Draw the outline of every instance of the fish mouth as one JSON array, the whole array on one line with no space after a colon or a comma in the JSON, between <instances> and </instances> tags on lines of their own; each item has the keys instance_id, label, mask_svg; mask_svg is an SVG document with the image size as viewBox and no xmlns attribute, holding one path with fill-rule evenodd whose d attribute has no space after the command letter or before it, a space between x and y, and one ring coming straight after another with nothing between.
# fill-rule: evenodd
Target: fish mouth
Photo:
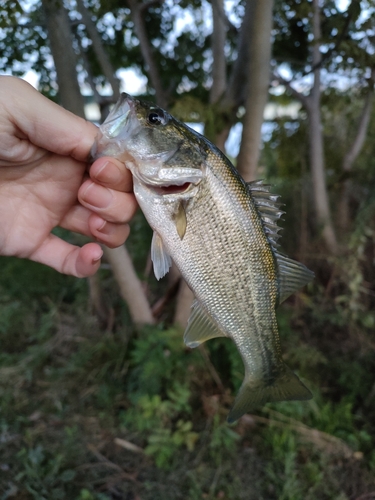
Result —
<instances>
[{"instance_id":1,"label":"fish mouth","mask_svg":"<svg viewBox=\"0 0 375 500\"><path fill-rule=\"evenodd\" d=\"M182 167L178 167L176 168L163 168L159 169L157 178L154 179L139 172L132 170L133 174L151 191L159 195L166 196L170 195L185 194L189 193L197 188L203 177L203 173L201 169Z\"/></svg>"},{"instance_id":2,"label":"fish mouth","mask_svg":"<svg viewBox=\"0 0 375 500\"><path fill-rule=\"evenodd\" d=\"M188 192L193 185L193 187L196 185L190 182L186 182L184 183L179 185L175 184L163 184L165 185L146 184L147 188L156 193L159 195L172 195L184 193Z\"/></svg>"}]
</instances>

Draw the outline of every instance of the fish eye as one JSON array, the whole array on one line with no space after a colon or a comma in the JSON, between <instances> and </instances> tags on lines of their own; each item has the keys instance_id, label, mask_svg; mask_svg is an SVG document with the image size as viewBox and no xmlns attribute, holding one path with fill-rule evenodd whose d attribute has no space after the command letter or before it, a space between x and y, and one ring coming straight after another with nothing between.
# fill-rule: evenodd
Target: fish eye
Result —
<instances>
[{"instance_id":1,"label":"fish eye","mask_svg":"<svg viewBox=\"0 0 375 500\"><path fill-rule=\"evenodd\" d=\"M148 115L147 119L150 124L153 125L164 125L166 122L166 118L164 113L163 110L162 110L158 108L154 108L156 109L152 109Z\"/></svg>"}]
</instances>

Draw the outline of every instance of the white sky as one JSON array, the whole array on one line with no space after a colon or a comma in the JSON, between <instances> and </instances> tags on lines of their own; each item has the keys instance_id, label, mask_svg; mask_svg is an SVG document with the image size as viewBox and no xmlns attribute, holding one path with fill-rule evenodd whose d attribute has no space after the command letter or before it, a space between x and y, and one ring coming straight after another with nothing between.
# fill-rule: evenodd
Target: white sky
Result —
<instances>
[{"instance_id":1,"label":"white sky","mask_svg":"<svg viewBox=\"0 0 375 500\"><path fill-rule=\"evenodd\" d=\"M142 93L144 91L144 87L146 80L146 78L136 74L134 70L130 68L126 69L120 69L117 74L121 81L121 90L130 94L135 95ZM28 82L36 88L37 88L38 84L39 76L34 70L30 70L25 73L22 78Z\"/></svg>"},{"instance_id":2,"label":"white sky","mask_svg":"<svg viewBox=\"0 0 375 500\"><path fill-rule=\"evenodd\" d=\"M337 0L336 2L337 8L341 11L345 11L348 7L350 3L350 0Z\"/></svg>"}]
</instances>

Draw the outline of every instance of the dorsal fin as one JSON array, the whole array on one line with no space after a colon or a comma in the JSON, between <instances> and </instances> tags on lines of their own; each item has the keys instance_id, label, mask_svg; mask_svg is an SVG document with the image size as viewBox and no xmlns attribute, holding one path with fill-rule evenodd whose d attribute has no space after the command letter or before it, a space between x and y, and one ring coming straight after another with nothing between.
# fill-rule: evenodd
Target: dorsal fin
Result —
<instances>
[{"instance_id":1,"label":"dorsal fin","mask_svg":"<svg viewBox=\"0 0 375 500\"><path fill-rule=\"evenodd\" d=\"M192 307L192 311L188 320L188 324L184 334L184 341L187 346L191 348L194 348L198 346L202 343L213 338L226 336L207 312L205 312L197 300L194 300Z\"/></svg>"},{"instance_id":2,"label":"dorsal fin","mask_svg":"<svg viewBox=\"0 0 375 500\"><path fill-rule=\"evenodd\" d=\"M273 252L276 258L278 274L278 280L279 292L278 303L281 303L292 294L311 281L314 277L314 273L311 271L304 265L278 252Z\"/></svg>"},{"instance_id":3,"label":"dorsal fin","mask_svg":"<svg viewBox=\"0 0 375 500\"><path fill-rule=\"evenodd\" d=\"M277 221L285 212L280 209L281 204L277 202L279 196L269 193L270 185L263 184L263 180L258 180L247 183L252 198L259 212L262 222L264 230L271 245L277 266L279 294L278 301L279 304L309 282L314 278L314 273L302 264L287 257L280 253L277 249L278 246L277 241L280 236L277 232L283 229L277 226Z\"/></svg>"},{"instance_id":4,"label":"dorsal fin","mask_svg":"<svg viewBox=\"0 0 375 500\"><path fill-rule=\"evenodd\" d=\"M247 183L251 196L259 212L266 235L274 251L276 251L278 246L277 241L281 236L277 233L283 228L277 227L277 221L285 212L279 209L283 205L278 202L279 195L271 194L270 191L270 185L264 184L262 180L255 180Z\"/></svg>"}]
</instances>

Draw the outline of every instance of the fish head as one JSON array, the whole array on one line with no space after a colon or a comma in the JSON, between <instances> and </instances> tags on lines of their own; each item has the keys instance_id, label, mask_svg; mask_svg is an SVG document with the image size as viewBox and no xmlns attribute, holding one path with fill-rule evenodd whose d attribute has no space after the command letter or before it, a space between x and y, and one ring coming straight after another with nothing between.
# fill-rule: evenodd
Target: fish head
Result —
<instances>
[{"instance_id":1,"label":"fish head","mask_svg":"<svg viewBox=\"0 0 375 500\"><path fill-rule=\"evenodd\" d=\"M101 156L113 156L124 162L131 171L135 180L155 195L166 197L177 197L187 199L195 194L197 187L204 177L205 154L205 145L200 135L174 118L167 112L151 103L139 100L123 93L115 106L99 129L99 134L91 152L92 159L96 159Z\"/></svg>"}]
</instances>

